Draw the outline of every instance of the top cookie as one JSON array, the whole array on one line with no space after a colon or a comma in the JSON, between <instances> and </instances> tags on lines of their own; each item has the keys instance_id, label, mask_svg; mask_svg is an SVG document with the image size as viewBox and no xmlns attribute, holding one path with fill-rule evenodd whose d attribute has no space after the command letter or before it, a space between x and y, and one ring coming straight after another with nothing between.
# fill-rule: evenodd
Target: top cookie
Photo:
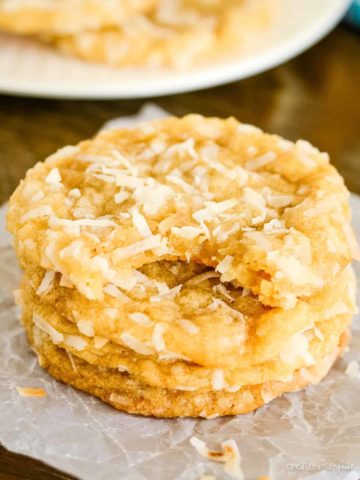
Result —
<instances>
[{"instance_id":1,"label":"top cookie","mask_svg":"<svg viewBox=\"0 0 360 480\"><path fill-rule=\"evenodd\" d=\"M15 237L15 243L20 261L25 271L37 266L60 272L88 299L102 299L108 282L124 288L137 281L136 268L160 260L185 260L215 268L221 275L221 280L250 289L263 304L291 308L299 297L305 298L314 294L349 263L354 254L356 244L350 224L348 193L339 174L329 163L328 156L304 141L292 143L231 118L226 120L190 115L180 119L173 118L147 123L136 128L107 131L74 147L66 147L31 169L10 200L8 227Z\"/></svg>"},{"instance_id":2,"label":"top cookie","mask_svg":"<svg viewBox=\"0 0 360 480\"><path fill-rule=\"evenodd\" d=\"M138 13L146 13L156 4L158 0L43 0L0 0L0 29L15 33L31 35L44 34L52 35L59 34L74 34L84 30L93 30L105 27L117 26L130 15Z\"/></svg>"}]
</instances>

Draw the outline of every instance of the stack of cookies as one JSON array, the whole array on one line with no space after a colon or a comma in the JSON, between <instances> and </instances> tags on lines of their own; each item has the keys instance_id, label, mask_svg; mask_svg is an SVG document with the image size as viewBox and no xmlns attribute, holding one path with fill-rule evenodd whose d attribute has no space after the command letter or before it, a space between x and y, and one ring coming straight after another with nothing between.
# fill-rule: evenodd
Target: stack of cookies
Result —
<instances>
[{"instance_id":1,"label":"stack of cookies","mask_svg":"<svg viewBox=\"0 0 360 480\"><path fill-rule=\"evenodd\" d=\"M269 20L274 14L275 0L106 0L0 0L0 29L24 35L31 35L68 53L90 61L103 62L113 66L139 66L187 68L196 65L200 61L208 61L215 58L244 53L250 45L252 50L257 37L269 24Z\"/></svg>"},{"instance_id":2,"label":"stack of cookies","mask_svg":"<svg viewBox=\"0 0 360 480\"><path fill-rule=\"evenodd\" d=\"M321 380L347 344L349 325L354 312L355 282L349 263L359 251L351 228L347 189L327 156L303 140L293 143L232 119L225 120L192 115L144 123L135 128L101 132L94 139L62 149L29 171L11 198L7 224L15 239L15 249L25 274L17 298L23 309L23 321L30 343L40 362L55 378L93 394L122 411L162 417L187 416L208 417L249 412L285 392L296 390Z\"/></svg>"}]
</instances>

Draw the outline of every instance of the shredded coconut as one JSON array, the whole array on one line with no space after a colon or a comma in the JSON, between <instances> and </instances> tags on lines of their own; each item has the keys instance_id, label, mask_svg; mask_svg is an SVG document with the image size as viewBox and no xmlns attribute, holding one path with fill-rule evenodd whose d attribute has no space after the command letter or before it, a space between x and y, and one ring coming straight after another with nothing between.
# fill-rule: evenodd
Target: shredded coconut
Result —
<instances>
[{"instance_id":1,"label":"shredded coconut","mask_svg":"<svg viewBox=\"0 0 360 480\"><path fill-rule=\"evenodd\" d=\"M164 351L166 348L165 342L163 336L165 330L164 326L160 324L156 324L153 330L152 338L152 342L157 352Z\"/></svg>"},{"instance_id":2,"label":"shredded coconut","mask_svg":"<svg viewBox=\"0 0 360 480\"><path fill-rule=\"evenodd\" d=\"M184 226L182 227L173 227L171 228L171 232L175 235L179 236L183 238L192 240L202 234L203 234L203 229L198 227L188 226Z\"/></svg>"},{"instance_id":3,"label":"shredded coconut","mask_svg":"<svg viewBox=\"0 0 360 480\"><path fill-rule=\"evenodd\" d=\"M213 287L213 291L218 294L222 296L228 300L229 302L233 302L234 300L234 299L227 290L225 286L221 284L220 284Z\"/></svg>"},{"instance_id":4,"label":"shredded coconut","mask_svg":"<svg viewBox=\"0 0 360 480\"><path fill-rule=\"evenodd\" d=\"M62 179L59 171L58 168L53 168L48 174L45 179L45 183L49 184L53 184L60 183Z\"/></svg>"},{"instance_id":5,"label":"shredded coconut","mask_svg":"<svg viewBox=\"0 0 360 480\"><path fill-rule=\"evenodd\" d=\"M96 349L100 349L104 347L109 341L109 340L103 337L97 336L95 336L94 339L94 346Z\"/></svg>"},{"instance_id":6,"label":"shredded coconut","mask_svg":"<svg viewBox=\"0 0 360 480\"><path fill-rule=\"evenodd\" d=\"M43 205L32 209L28 211L21 217L20 222L23 223L36 218L53 215L53 211L51 207L47 205Z\"/></svg>"},{"instance_id":7,"label":"shredded coconut","mask_svg":"<svg viewBox=\"0 0 360 480\"><path fill-rule=\"evenodd\" d=\"M75 349L75 350L80 351L84 350L87 345L87 342L79 336L75 335L64 335L64 343L68 346Z\"/></svg>"},{"instance_id":8,"label":"shredded coconut","mask_svg":"<svg viewBox=\"0 0 360 480\"><path fill-rule=\"evenodd\" d=\"M184 319L181 319L177 321L178 324L191 335L197 334L200 330L194 323L188 320Z\"/></svg>"},{"instance_id":9,"label":"shredded coconut","mask_svg":"<svg viewBox=\"0 0 360 480\"><path fill-rule=\"evenodd\" d=\"M16 387L16 389L19 395L25 397L43 397L47 396L47 395L46 391L42 388L26 387Z\"/></svg>"},{"instance_id":10,"label":"shredded coconut","mask_svg":"<svg viewBox=\"0 0 360 480\"><path fill-rule=\"evenodd\" d=\"M53 286L55 276L55 272L51 270L47 270L39 286L36 291L37 296L38 295L43 295L47 293Z\"/></svg>"},{"instance_id":11,"label":"shredded coconut","mask_svg":"<svg viewBox=\"0 0 360 480\"><path fill-rule=\"evenodd\" d=\"M220 274L212 270L210 271L204 272L198 275L197 275L186 282L187 287L188 286L195 286L205 281L206 280L213 278L219 278Z\"/></svg>"},{"instance_id":12,"label":"shredded coconut","mask_svg":"<svg viewBox=\"0 0 360 480\"><path fill-rule=\"evenodd\" d=\"M224 371L220 369L215 369L214 373L213 374L212 384L213 390L220 390L224 389L226 385L225 382L224 375Z\"/></svg>"},{"instance_id":13,"label":"shredded coconut","mask_svg":"<svg viewBox=\"0 0 360 480\"><path fill-rule=\"evenodd\" d=\"M127 333L123 333L120 337L123 343L128 347L138 353L142 355L151 355L154 353L153 350L148 344L141 341L135 337Z\"/></svg>"},{"instance_id":14,"label":"shredded coconut","mask_svg":"<svg viewBox=\"0 0 360 480\"><path fill-rule=\"evenodd\" d=\"M138 230L139 234L144 238L152 236L152 232L145 218L138 210L138 209L134 208L132 211L132 219L134 227Z\"/></svg>"},{"instance_id":15,"label":"shredded coconut","mask_svg":"<svg viewBox=\"0 0 360 480\"><path fill-rule=\"evenodd\" d=\"M143 326L152 326L153 324L152 320L145 314L144 314L140 312L134 312L136 313L129 314L129 318L135 322L136 323Z\"/></svg>"},{"instance_id":16,"label":"shredded coconut","mask_svg":"<svg viewBox=\"0 0 360 480\"><path fill-rule=\"evenodd\" d=\"M159 294L159 295L152 296L150 299L151 302L160 302L164 300L167 300L175 298L180 292L182 288L182 285L179 285L167 291L167 292Z\"/></svg>"},{"instance_id":17,"label":"shredded coconut","mask_svg":"<svg viewBox=\"0 0 360 480\"><path fill-rule=\"evenodd\" d=\"M81 319L77 321L77 326L80 332L85 335L89 337L94 337L95 333L94 332L94 327L92 321L88 320Z\"/></svg>"},{"instance_id":18,"label":"shredded coconut","mask_svg":"<svg viewBox=\"0 0 360 480\"><path fill-rule=\"evenodd\" d=\"M64 341L64 335L56 330L56 329L46 321L39 315L35 313L33 315L33 320L35 325L41 330L48 334L51 338L54 343L57 344Z\"/></svg>"},{"instance_id":19,"label":"shredded coconut","mask_svg":"<svg viewBox=\"0 0 360 480\"><path fill-rule=\"evenodd\" d=\"M233 260L234 257L230 255L226 255L224 259L217 265L216 270L216 271L221 273L222 274L226 273L231 267Z\"/></svg>"},{"instance_id":20,"label":"shredded coconut","mask_svg":"<svg viewBox=\"0 0 360 480\"><path fill-rule=\"evenodd\" d=\"M162 246L162 239L160 234L156 234L158 235L153 235L144 239L134 243L128 246L116 249L113 254L115 261L120 261L136 255Z\"/></svg>"},{"instance_id":21,"label":"shredded coconut","mask_svg":"<svg viewBox=\"0 0 360 480\"><path fill-rule=\"evenodd\" d=\"M270 151L266 153L265 154L250 160L245 164L245 168L249 170L256 170L263 167L268 164L273 162L276 159L277 155L272 151Z\"/></svg>"},{"instance_id":22,"label":"shredded coconut","mask_svg":"<svg viewBox=\"0 0 360 480\"><path fill-rule=\"evenodd\" d=\"M233 478L237 480L244 480L244 476L241 467L241 457L237 445L235 441L231 439L221 443L222 451L212 451L207 448L205 442L194 436L190 438L190 442L194 448L198 451L198 453L204 457L214 461L224 463L224 468L225 472L229 474Z\"/></svg>"},{"instance_id":23,"label":"shredded coconut","mask_svg":"<svg viewBox=\"0 0 360 480\"><path fill-rule=\"evenodd\" d=\"M200 223L213 220L216 216L226 211L235 207L238 203L236 199L231 199L220 202L205 202L206 207L202 209L197 211L192 215L195 220Z\"/></svg>"}]
</instances>

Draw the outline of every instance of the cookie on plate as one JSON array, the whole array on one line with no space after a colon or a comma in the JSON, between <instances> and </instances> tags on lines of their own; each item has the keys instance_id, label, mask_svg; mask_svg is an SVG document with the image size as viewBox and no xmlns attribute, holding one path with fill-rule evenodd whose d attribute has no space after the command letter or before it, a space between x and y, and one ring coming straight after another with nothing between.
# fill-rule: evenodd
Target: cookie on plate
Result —
<instances>
[{"instance_id":1,"label":"cookie on plate","mask_svg":"<svg viewBox=\"0 0 360 480\"><path fill-rule=\"evenodd\" d=\"M178 69L185 69L196 66L200 62L204 63L246 53L250 47L253 53L256 49L258 35L266 30L274 13L275 4L266 0L257 1L231 0L206 2L201 0L193 1L184 0L177 2L170 0L163 0L148 15L135 15L115 28L90 29L69 35L55 35L46 39L69 55L74 55L83 59L108 64L115 67L134 66L159 67L170 67Z\"/></svg>"},{"instance_id":2,"label":"cookie on plate","mask_svg":"<svg viewBox=\"0 0 360 480\"><path fill-rule=\"evenodd\" d=\"M158 1L156 0L34 0L0 0L0 30L26 35L55 35L76 34L85 30L97 30L101 28L108 28L118 26L131 15L148 12Z\"/></svg>"}]
</instances>

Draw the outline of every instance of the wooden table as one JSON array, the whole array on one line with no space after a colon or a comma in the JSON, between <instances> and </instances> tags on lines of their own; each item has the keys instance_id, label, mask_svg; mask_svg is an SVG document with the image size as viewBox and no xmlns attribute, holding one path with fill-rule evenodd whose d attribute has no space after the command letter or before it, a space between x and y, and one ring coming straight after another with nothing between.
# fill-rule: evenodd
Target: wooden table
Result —
<instances>
[{"instance_id":1,"label":"wooden table","mask_svg":"<svg viewBox=\"0 0 360 480\"><path fill-rule=\"evenodd\" d=\"M174 96L161 97L153 101L173 114L182 115L193 112L224 117L232 115L245 122L257 125L267 131L277 133L289 139L304 138L330 154L332 161L343 175L350 190L360 194L360 33L341 26L319 44L294 60L282 66L247 80L216 88ZM28 168L63 145L75 143L94 134L104 122L117 116L135 114L142 104L142 100L92 101L60 101L4 97L0 97L0 203L5 202ZM50 480L71 478L38 462L0 449L0 480Z\"/></svg>"}]
</instances>

